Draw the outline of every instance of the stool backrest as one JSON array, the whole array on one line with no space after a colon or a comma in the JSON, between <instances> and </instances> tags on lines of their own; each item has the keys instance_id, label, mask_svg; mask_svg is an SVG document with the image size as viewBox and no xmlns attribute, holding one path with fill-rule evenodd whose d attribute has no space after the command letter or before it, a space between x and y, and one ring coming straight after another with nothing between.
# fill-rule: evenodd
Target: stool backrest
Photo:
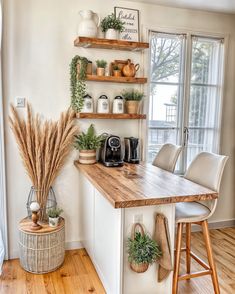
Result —
<instances>
[{"instance_id":1,"label":"stool backrest","mask_svg":"<svg viewBox=\"0 0 235 294\"><path fill-rule=\"evenodd\" d=\"M194 158L185 174L185 178L208 188L214 191L219 192L220 185L225 165L228 158L228 156L218 155L213 153L205 152L201 152Z\"/></svg>"},{"instance_id":2,"label":"stool backrest","mask_svg":"<svg viewBox=\"0 0 235 294\"><path fill-rule=\"evenodd\" d=\"M175 144L165 143L161 148L153 161L153 165L168 171L170 172L174 172L175 166L180 153L182 148L181 146L173 145Z\"/></svg>"}]
</instances>

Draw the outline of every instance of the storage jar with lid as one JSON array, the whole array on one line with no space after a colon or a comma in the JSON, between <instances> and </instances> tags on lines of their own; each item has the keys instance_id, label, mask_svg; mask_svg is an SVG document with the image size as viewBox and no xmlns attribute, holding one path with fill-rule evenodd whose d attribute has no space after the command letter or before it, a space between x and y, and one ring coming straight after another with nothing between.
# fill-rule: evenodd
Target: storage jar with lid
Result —
<instances>
[{"instance_id":1,"label":"storage jar with lid","mask_svg":"<svg viewBox=\"0 0 235 294\"><path fill-rule=\"evenodd\" d=\"M83 113L93 113L94 111L94 105L92 97L88 94L87 94L82 98L84 98L84 102L83 107L81 111Z\"/></svg>"},{"instance_id":2,"label":"storage jar with lid","mask_svg":"<svg viewBox=\"0 0 235 294\"><path fill-rule=\"evenodd\" d=\"M121 114L124 113L124 100L122 96L117 96L114 98L113 105L113 113Z\"/></svg>"},{"instance_id":3,"label":"storage jar with lid","mask_svg":"<svg viewBox=\"0 0 235 294\"><path fill-rule=\"evenodd\" d=\"M107 96L105 95L101 95L98 100L97 109L97 113L109 113L109 100Z\"/></svg>"}]
</instances>

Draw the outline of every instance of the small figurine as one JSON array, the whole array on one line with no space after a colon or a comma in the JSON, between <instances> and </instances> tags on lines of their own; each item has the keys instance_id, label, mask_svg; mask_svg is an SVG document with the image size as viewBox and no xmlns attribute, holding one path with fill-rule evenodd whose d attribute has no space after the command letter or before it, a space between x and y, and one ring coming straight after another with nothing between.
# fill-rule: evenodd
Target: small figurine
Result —
<instances>
[{"instance_id":1,"label":"small figurine","mask_svg":"<svg viewBox=\"0 0 235 294\"><path fill-rule=\"evenodd\" d=\"M38 230L42 228L42 226L41 226L37 223L38 219L38 211L40 210L40 206L38 202L35 201L30 204L30 209L32 212L32 221L33 223L31 225L31 229L34 230Z\"/></svg>"}]
</instances>

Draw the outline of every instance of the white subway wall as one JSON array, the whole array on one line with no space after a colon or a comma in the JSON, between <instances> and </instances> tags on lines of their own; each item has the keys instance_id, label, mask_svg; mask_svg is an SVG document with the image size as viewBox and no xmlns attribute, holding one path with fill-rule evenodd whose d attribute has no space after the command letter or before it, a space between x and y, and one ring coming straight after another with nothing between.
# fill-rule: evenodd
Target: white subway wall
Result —
<instances>
[{"instance_id":1,"label":"white subway wall","mask_svg":"<svg viewBox=\"0 0 235 294\"><path fill-rule=\"evenodd\" d=\"M99 50L88 50L74 47L73 42L76 36L78 20L78 11L84 9L92 9L103 17L113 11L113 6L119 6L140 9L141 28L161 29L163 28L189 30L224 34L229 36L228 62L226 70L225 91L223 113L221 145L221 152L230 156L223 180L220 200L213 221L231 220L235 218L234 182L234 130L235 118L234 92L235 38L234 33L235 17L230 15L165 7L124 1L90 0L86 1L64 0L33 1L29 0L6 0L4 4L3 68L4 107L5 113L5 123L7 178L7 189L10 257L16 257L18 249L18 239L17 224L26 214L25 206L31 184L26 174L20 159L16 144L8 124L9 105L14 102L16 96L24 96L32 105L33 109L48 118L58 118L60 112L66 109L70 103L69 80L69 64L73 56L77 54L89 57L92 61L103 58L109 60L127 58L131 55L135 62L139 61L140 54L126 52ZM79 196L78 173L72 162L78 156L75 150L54 185L59 205L63 207L66 221L66 242L77 244L81 239L79 220ZM138 136L138 121L95 121L95 125L98 132L112 132L121 136L131 135ZM89 90L94 97L98 97L101 93L106 93L112 98L123 89L126 85L89 83ZM88 127L89 121L78 121L82 130Z\"/></svg>"}]
</instances>

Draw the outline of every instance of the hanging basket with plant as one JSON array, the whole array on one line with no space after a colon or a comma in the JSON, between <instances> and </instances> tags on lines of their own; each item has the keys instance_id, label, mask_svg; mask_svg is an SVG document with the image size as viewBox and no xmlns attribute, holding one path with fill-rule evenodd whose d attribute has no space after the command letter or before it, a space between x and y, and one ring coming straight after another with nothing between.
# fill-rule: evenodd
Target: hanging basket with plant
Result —
<instances>
[{"instance_id":1,"label":"hanging basket with plant","mask_svg":"<svg viewBox=\"0 0 235 294\"><path fill-rule=\"evenodd\" d=\"M129 248L127 249L128 255L128 260L130 264L130 268L135 272L140 273L146 272L150 264L154 263L161 255L161 251L158 245L155 240L152 239L149 235L144 232L144 229L142 225L138 223L134 223L132 231L131 238L128 239L127 247Z\"/></svg>"},{"instance_id":2,"label":"hanging basket with plant","mask_svg":"<svg viewBox=\"0 0 235 294\"><path fill-rule=\"evenodd\" d=\"M84 97L86 93L86 85L85 81L87 72L87 67L89 62L87 58L76 55L72 60L70 64L70 80L71 100L71 107L72 107L74 111L79 112L81 111L84 103Z\"/></svg>"}]
</instances>

